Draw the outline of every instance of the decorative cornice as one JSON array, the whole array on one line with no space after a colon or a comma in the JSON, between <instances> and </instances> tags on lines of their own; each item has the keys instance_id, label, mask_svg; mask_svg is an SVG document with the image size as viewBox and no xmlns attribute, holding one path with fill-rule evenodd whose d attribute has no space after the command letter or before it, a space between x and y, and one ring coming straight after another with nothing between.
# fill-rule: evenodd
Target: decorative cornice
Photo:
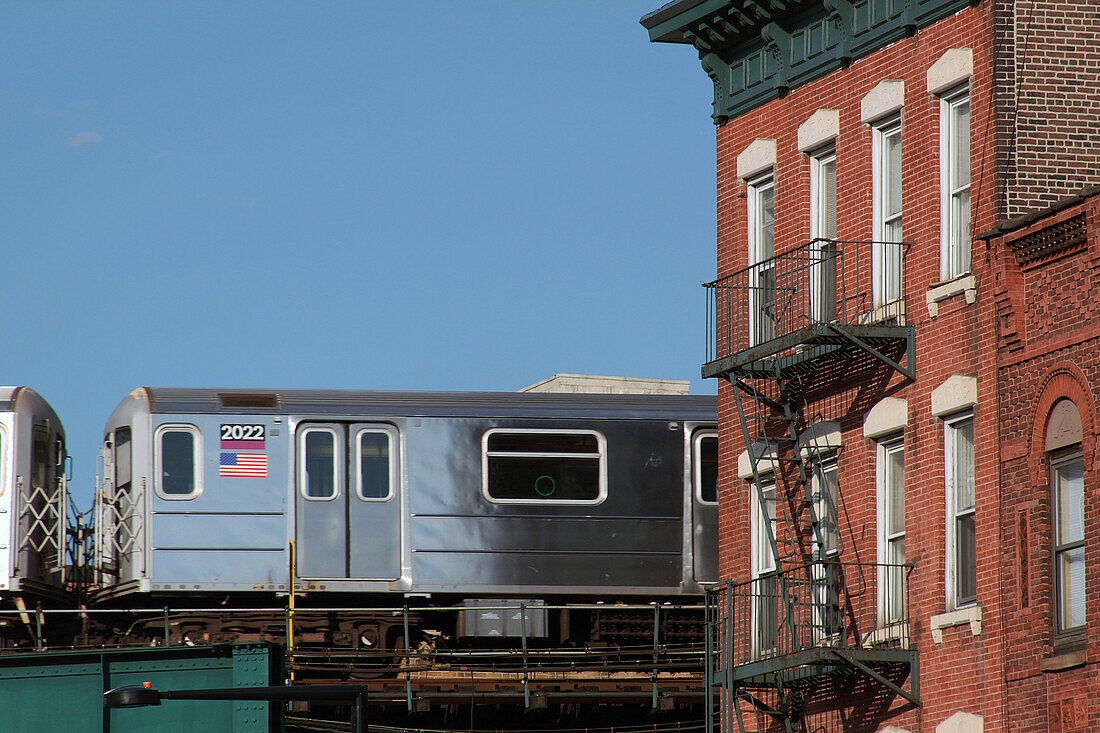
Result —
<instances>
[{"instance_id":1,"label":"decorative cornice","mask_svg":"<svg viewBox=\"0 0 1100 733\"><path fill-rule=\"evenodd\" d=\"M714 118L717 125L848 64L973 4L977 0L906 0L899 11L894 0L677 0L640 19L652 41L689 44L696 48L705 70L715 83ZM826 43L810 42L809 38L826 39Z\"/></svg>"}]
</instances>

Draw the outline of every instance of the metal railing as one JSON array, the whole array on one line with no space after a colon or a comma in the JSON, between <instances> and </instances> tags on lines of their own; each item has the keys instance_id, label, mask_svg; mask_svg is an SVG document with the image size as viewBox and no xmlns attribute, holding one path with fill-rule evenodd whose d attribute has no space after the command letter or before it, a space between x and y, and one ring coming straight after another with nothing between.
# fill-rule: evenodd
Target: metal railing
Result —
<instances>
[{"instance_id":1,"label":"metal railing","mask_svg":"<svg viewBox=\"0 0 1100 733\"><path fill-rule=\"evenodd\" d=\"M708 590L708 667L717 672L771 659L777 659L817 648L852 649L910 649L911 645L907 589L911 565L819 561L805 565L794 566L741 583L726 582Z\"/></svg>"},{"instance_id":2,"label":"metal railing","mask_svg":"<svg viewBox=\"0 0 1100 733\"><path fill-rule=\"evenodd\" d=\"M823 323L904 325L904 255L909 243L815 239L796 248L704 285L707 290L707 364L793 333L806 326Z\"/></svg>"}]
</instances>

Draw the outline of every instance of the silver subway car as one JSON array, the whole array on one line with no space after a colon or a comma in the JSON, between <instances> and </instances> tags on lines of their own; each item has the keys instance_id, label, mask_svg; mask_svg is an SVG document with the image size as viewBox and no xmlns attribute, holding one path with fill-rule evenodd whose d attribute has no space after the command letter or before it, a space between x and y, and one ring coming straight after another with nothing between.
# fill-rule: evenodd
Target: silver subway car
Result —
<instances>
[{"instance_id":1,"label":"silver subway car","mask_svg":"<svg viewBox=\"0 0 1100 733\"><path fill-rule=\"evenodd\" d=\"M0 592L22 604L24 594L61 596L65 580L66 552L66 511L68 504L65 479L66 457L64 429L55 412L38 393L27 387L0 387L0 534Z\"/></svg>"},{"instance_id":2,"label":"silver subway car","mask_svg":"<svg viewBox=\"0 0 1100 733\"><path fill-rule=\"evenodd\" d=\"M96 497L97 554L95 561L100 598L131 593L170 595L242 592L285 593L292 583L312 596L352 592L443 595L458 597L671 597L701 594L701 584L717 578L716 398L710 397L570 394L168 389L140 388L125 398L107 422L103 451L104 475Z\"/></svg>"}]
</instances>

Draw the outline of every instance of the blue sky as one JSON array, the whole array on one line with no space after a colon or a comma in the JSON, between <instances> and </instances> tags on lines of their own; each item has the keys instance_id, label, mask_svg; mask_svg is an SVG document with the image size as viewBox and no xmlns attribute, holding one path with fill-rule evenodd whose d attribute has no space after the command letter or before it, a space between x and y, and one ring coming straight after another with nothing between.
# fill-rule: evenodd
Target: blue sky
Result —
<instances>
[{"instance_id":1,"label":"blue sky","mask_svg":"<svg viewBox=\"0 0 1100 733\"><path fill-rule=\"evenodd\" d=\"M101 428L116 403L138 386L514 390L558 372L692 379L692 392L714 393L715 384L698 379L705 338L703 281L713 278L714 266L714 131L709 116L710 84L691 48L650 43L637 19L661 1L404 2L8 3L0 7L0 223L6 285L2 302L6 341L0 383L32 385L52 403L67 427L78 503L88 507Z\"/></svg>"}]
</instances>

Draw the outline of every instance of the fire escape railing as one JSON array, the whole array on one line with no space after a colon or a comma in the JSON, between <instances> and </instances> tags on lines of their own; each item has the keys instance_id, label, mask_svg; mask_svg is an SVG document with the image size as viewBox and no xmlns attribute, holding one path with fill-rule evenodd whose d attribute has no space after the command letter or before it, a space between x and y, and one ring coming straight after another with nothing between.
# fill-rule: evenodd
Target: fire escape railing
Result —
<instances>
[{"instance_id":1,"label":"fire escape railing","mask_svg":"<svg viewBox=\"0 0 1100 733\"><path fill-rule=\"evenodd\" d=\"M817 239L704 285L707 290L707 364L712 363L765 344L773 344L770 353L779 353L807 342L806 327L830 325L846 326L905 326L904 277L904 255L909 243Z\"/></svg>"},{"instance_id":2,"label":"fire escape railing","mask_svg":"<svg viewBox=\"0 0 1100 733\"><path fill-rule=\"evenodd\" d=\"M908 577L912 566L903 564L852 563L823 560L762 575L749 581L721 583L710 590L708 601L715 607L724 642L720 668L735 668L822 647L867 649L872 648L908 649L911 641L909 625L907 595Z\"/></svg>"},{"instance_id":3,"label":"fire escape railing","mask_svg":"<svg viewBox=\"0 0 1100 733\"><path fill-rule=\"evenodd\" d=\"M908 582L912 564L850 563L827 559L768 573L744 582L725 581L707 590L706 686L709 696L716 686L722 689L723 707L734 713L741 698L763 709L753 690L794 690L835 672L855 672L872 678L916 705L919 700L919 681L909 614ZM723 731L733 731L734 716L723 716ZM899 684L904 676L909 678L909 690ZM708 719L708 730L714 730L713 720Z\"/></svg>"}]
</instances>

